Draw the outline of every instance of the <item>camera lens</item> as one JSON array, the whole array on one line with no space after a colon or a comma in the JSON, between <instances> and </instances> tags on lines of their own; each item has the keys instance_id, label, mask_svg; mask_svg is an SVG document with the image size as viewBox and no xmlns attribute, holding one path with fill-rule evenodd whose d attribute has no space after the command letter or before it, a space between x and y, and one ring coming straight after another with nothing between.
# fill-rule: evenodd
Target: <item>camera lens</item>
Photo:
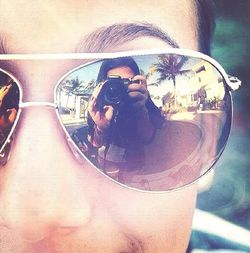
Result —
<instances>
[{"instance_id":1,"label":"camera lens","mask_svg":"<svg viewBox=\"0 0 250 253\"><path fill-rule=\"evenodd\" d=\"M106 98L108 98L108 100L113 101L119 100L120 94L120 88L116 85L118 84L112 83L110 83L110 84L106 91Z\"/></svg>"},{"instance_id":2,"label":"camera lens","mask_svg":"<svg viewBox=\"0 0 250 253\"><path fill-rule=\"evenodd\" d=\"M123 79L118 76L114 76L116 77L109 77L104 83L100 92L98 96L96 105L99 110L103 109L105 105L110 105L117 109L128 103L128 96L127 91L128 85L125 84Z\"/></svg>"},{"instance_id":3,"label":"camera lens","mask_svg":"<svg viewBox=\"0 0 250 253\"><path fill-rule=\"evenodd\" d=\"M127 90L123 83L124 82L120 79L115 79L117 80L112 79L107 81L108 82L106 87L105 98L106 103L112 105L117 105L124 101L125 97L127 94Z\"/></svg>"}]
</instances>

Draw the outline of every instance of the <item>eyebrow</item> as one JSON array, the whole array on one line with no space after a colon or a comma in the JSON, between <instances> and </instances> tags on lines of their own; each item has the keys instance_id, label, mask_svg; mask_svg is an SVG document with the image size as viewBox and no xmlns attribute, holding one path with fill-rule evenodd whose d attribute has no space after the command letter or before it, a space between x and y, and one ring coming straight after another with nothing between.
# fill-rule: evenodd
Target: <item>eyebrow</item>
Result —
<instances>
[{"instance_id":1,"label":"eyebrow","mask_svg":"<svg viewBox=\"0 0 250 253\"><path fill-rule=\"evenodd\" d=\"M139 38L146 37L156 38L161 40L165 42L174 48L179 48L178 43L174 39L169 36L170 35L158 27L152 24L148 23L118 23L112 25L99 28L81 39L76 48L76 52L102 52L107 51L110 47L114 47Z\"/></svg>"}]
</instances>

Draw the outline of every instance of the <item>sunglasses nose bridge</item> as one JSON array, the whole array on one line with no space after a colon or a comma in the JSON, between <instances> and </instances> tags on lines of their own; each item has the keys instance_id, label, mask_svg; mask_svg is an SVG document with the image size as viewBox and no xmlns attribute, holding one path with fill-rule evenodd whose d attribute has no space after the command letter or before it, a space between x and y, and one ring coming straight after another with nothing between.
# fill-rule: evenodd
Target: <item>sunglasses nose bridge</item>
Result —
<instances>
[{"instance_id":1,"label":"sunglasses nose bridge","mask_svg":"<svg viewBox=\"0 0 250 253\"><path fill-rule=\"evenodd\" d=\"M45 107L53 109L56 109L57 107L58 106L54 103L50 102L36 101L37 102L33 101L28 101L30 102L22 102L19 104L19 108L21 109L29 107Z\"/></svg>"}]
</instances>

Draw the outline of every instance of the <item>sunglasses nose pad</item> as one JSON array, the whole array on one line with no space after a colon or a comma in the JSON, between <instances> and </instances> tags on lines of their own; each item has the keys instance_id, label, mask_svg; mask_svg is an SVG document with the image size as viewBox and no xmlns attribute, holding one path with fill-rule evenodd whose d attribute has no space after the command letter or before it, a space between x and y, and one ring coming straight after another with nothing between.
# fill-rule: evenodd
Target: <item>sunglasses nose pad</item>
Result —
<instances>
[{"instance_id":1,"label":"sunglasses nose pad","mask_svg":"<svg viewBox=\"0 0 250 253\"><path fill-rule=\"evenodd\" d=\"M0 154L0 167L3 166L5 166L8 161L9 161L11 152L10 153L11 149L11 145L12 139L11 139L7 141L6 145Z\"/></svg>"},{"instance_id":2,"label":"sunglasses nose pad","mask_svg":"<svg viewBox=\"0 0 250 253\"><path fill-rule=\"evenodd\" d=\"M79 150L75 147L75 145L73 141L70 137L65 138L67 139L67 141L68 145L74 156L80 164L83 164L83 161L84 159L82 155Z\"/></svg>"}]
</instances>

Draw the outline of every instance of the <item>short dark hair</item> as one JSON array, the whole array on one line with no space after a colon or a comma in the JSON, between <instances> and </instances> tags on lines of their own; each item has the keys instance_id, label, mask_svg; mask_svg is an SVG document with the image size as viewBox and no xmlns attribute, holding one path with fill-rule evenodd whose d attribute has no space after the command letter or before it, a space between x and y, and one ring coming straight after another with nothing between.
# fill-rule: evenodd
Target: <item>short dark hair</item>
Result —
<instances>
[{"instance_id":1,"label":"short dark hair","mask_svg":"<svg viewBox=\"0 0 250 253\"><path fill-rule=\"evenodd\" d=\"M198 49L202 52L209 55L211 54L211 42L215 27L215 17L214 4L213 0L195 0L196 7L198 20L198 24L199 44L200 48Z\"/></svg>"}]
</instances>

